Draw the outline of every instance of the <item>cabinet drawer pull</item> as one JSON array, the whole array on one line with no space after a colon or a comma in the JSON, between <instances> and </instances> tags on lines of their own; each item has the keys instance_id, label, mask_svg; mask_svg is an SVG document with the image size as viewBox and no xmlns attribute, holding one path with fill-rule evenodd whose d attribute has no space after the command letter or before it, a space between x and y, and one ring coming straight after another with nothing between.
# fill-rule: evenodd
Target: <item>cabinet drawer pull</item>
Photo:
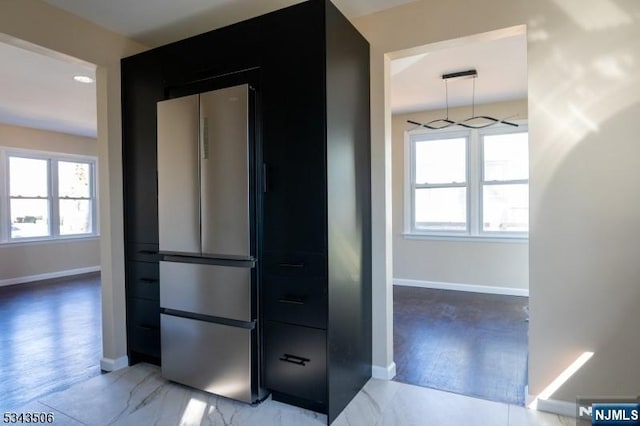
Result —
<instances>
[{"instance_id":1,"label":"cabinet drawer pull","mask_svg":"<svg viewBox=\"0 0 640 426\"><path fill-rule=\"evenodd\" d=\"M152 331L157 330L157 327L153 327L144 325L137 325L136 327L146 331Z\"/></svg>"},{"instance_id":2,"label":"cabinet drawer pull","mask_svg":"<svg viewBox=\"0 0 640 426\"><path fill-rule=\"evenodd\" d=\"M144 283L149 283L147 284L155 283L159 281L158 279L148 278L140 278L139 280Z\"/></svg>"},{"instance_id":3,"label":"cabinet drawer pull","mask_svg":"<svg viewBox=\"0 0 640 426\"><path fill-rule=\"evenodd\" d=\"M296 298L282 298L277 300L279 301L277 302L282 303L299 305L304 305L305 303L302 299Z\"/></svg>"},{"instance_id":4,"label":"cabinet drawer pull","mask_svg":"<svg viewBox=\"0 0 640 426\"><path fill-rule=\"evenodd\" d=\"M154 255L158 254L158 252L153 250L139 250L138 252L139 254Z\"/></svg>"},{"instance_id":5,"label":"cabinet drawer pull","mask_svg":"<svg viewBox=\"0 0 640 426\"><path fill-rule=\"evenodd\" d=\"M287 362L302 366L306 366L306 363L311 361L309 359L288 354L284 354L283 356L279 358L280 361Z\"/></svg>"},{"instance_id":6,"label":"cabinet drawer pull","mask_svg":"<svg viewBox=\"0 0 640 426\"><path fill-rule=\"evenodd\" d=\"M286 268L302 268L304 267L304 263L281 263L280 262L279 267Z\"/></svg>"}]
</instances>

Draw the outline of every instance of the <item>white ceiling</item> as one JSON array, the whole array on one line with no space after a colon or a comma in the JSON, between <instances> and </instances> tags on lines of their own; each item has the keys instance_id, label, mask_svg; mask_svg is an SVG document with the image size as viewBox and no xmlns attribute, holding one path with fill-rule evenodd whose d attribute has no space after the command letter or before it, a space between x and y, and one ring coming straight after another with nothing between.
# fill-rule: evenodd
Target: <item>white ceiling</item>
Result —
<instances>
[{"instance_id":1,"label":"white ceiling","mask_svg":"<svg viewBox=\"0 0 640 426\"><path fill-rule=\"evenodd\" d=\"M95 67L39 48L24 49L14 45L2 43L0 38L0 122L93 137L97 136L95 84L85 85L72 80L73 75L82 74L95 75ZM483 41L435 51L415 57L392 60L392 109L394 113L445 108L445 94L441 74L473 68L479 70L476 81L476 104L502 100L526 98L526 41L523 35L491 41ZM300 0L85 0L44 0L50 3L150 46L160 45L256 16L300 2ZM413 0L333 0L339 9L351 18L407 3ZM472 79L449 83L449 103L451 107L471 104Z\"/></svg>"},{"instance_id":2,"label":"white ceiling","mask_svg":"<svg viewBox=\"0 0 640 426\"><path fill-rule=\"evenodd\" d=\"M83 84L73 80L74 75L86 75L95 79L95 67L63 57L52 52L48 54L44 48L37 52L0 41L0 115L0 123L16 125L84 136L95 137L97 133L96 114L96 91L95 84Z\"/></svg>"},{"instance_id":3,"label":"white ceiling","mask_svg":"<svg viewBox=\"0 0 640 426\"><path fill-rule=\"evenodd\" d=\"M135 40L150 47L154 47L257 16L301 2L301 0L134 0L44 0L47 2ZM411 2L416 0L333 0L334 4L349 18L357 17Z\"/></svg>"},{"instance_id":4,"label":"white ceiling","mask_svg":"<svg viewBox=\"0 0 640 426\"><path fill-rule=\"evenodd\" d=\"M525 34L517 34L496 39L471 42L466 41L456 46L391 61L391 106L393 114L441 109L445 108L447 98L443 74L472 69L476 69L478 74L477 78L451 80L447 81L449 107L466 106L472 104L474 81L475 83L475 105L479 104L518 99L525 99L527 95L527 67Z\"/></svg>"}]
</instances>

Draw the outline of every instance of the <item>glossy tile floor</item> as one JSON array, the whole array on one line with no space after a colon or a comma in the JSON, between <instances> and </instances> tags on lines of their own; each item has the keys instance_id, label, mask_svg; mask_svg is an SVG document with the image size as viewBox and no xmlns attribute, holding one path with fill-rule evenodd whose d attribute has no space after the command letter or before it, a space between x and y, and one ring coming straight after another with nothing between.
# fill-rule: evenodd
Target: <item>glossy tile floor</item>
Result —
<instances>
[{"instance_id":1,"label":"glossy tile floor","mask_svg":"<svg viewBox=\"0 0 640 426\"><path fill-rule=\"evenodd\" d=\"M100 374L99 362L102 350L101 335L100 280L98 273L67 278L0 287L0 409L6 411L22 405L35 398L62 389Z\"/></svg>"},{"instance_id":2,"label":"glossy tile floor","mask_svg":"<svg viewBox=\"0 0 640 426\"><path fill-rule=\"evenodd\" d=\"M527 377L528 333L527 310L528 298L522 297L398 286L394 286L394 358L397 368L396 381L507 403L523 405L525 400L525 389Z\"/></svg>"},{"instance_id":3,"label":"glossy tile floor","mask_svg":"<svg viewBox=\"0 0 640 426\"><path fill-rule=\"evenodd\" d=\"M255 407L207 394L169 382L161 378L159 368L148 364L138 364L126 369L92 378L63 391L43 397L23 407L18 411L53 412L57 425L151 425L290 426L320 426L326 424L326 416L273 401L269 399ZM477 399L396 382L372 379L334 422L333 426L408 426L412 425L455 426L560 426L575 425L574 419L528 410L523 407Z\"/></svg>"}]
</instances>

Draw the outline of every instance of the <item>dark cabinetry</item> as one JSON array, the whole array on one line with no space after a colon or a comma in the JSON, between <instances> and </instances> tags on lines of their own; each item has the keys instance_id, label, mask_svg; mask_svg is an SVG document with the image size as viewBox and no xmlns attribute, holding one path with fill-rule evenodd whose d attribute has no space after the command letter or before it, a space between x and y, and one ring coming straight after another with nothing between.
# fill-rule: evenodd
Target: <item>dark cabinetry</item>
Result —
<instances>
[{"instance_id":1,"label":"dark cabinetry","mask_svg":"<svg viewBox=\"0 0 640 426\"><path fill-rule=\"evenodd\" d=\"M128 258L126 265L126 283L127 319L129 357L132 362L143 361L158 363L160 355L159 290L159 267L157 249L157 245L151 244L132 244L127 248Z\"/></svg>"},{"instance_id":2,"label":"dark cabinetry","mask_svg":"<svg viewBox=\"0 0 640 426\"><path fill-rule=\"evenodd\" d=\"M152 60L144 55L139 55L122 62L123 153L124 213L126 272L127 327L128 353L130 362L146 361L158 364L160 357L158 224L156 171L157 157L156 153L155 102L163 97L162 79Z\"/></svg>"},{"instance_id":3,"label":"dark cabinetry","mask_svg":"<svg viewBox=\"0 0 640 426\"><path fill-rule=\"evenodd\" d=\"M326 413L331 423L371 375L371 294L369 88L369 45L328 0L312 0L272 13L123 59L123 138L129 355L132 361L152 359L159 361L157 262L156 103L164 99L208 90L232 80L234 75L250 72L257 86L255 187L262 189L256 203L259 311L257 330L260 335L262 385L273 393L273 398Z\"/></svg>"},{"instance_id":4,"label":"dark cabinetry","mask_svg":"<svg viewBox=\"0 0 640 426\"><path fill-rule=\"evenodd\" d=\"M297 326L278 322L266 321L264 338L268 343L264 352L265 366L264 373L266 382L276 392L275 396L288 402L292 398L296 398L312 408L321 408L327 405L327 385L326 331L317 329Z\"/></svg>"}]
</instances>

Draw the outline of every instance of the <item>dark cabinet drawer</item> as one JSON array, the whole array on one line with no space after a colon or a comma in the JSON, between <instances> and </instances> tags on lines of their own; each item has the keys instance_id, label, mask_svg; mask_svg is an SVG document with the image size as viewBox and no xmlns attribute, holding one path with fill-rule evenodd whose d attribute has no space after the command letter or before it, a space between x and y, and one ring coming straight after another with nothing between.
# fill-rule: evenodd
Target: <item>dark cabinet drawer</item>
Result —
<instances>
[{"instance_id":1,"label":"dark cabinet drawer","mask_svg":"<svg viewBox=\"0 0 640 426\"><path fill-rule=\"evenodd\" d=\"M155 328L159 329L160 325L160 309L158 301L148 300L144 299L130 298L128 301L129 307L128 311L129 315L129 324L131 325L140 326L148 328Z\"/></svg>"},{"instance_id":2,"label":"dark cabinet drawer","mask_svg":"<svg viewBox=\"0 0 640 426\"><path fill-rule=\"evenodd\" d=\"M158 263L153 262L141 262L127 261L127 297L147 299L159 301L159 267Z\"/></svg>"},{"instance_id":3,"label":"dark cabinet drawer","mask_svg":"<svg viewBox=\"0 0 640 426\"><path fill-rule=\"evenodd\" d=\"M264 340L264 377L266 387L273 391L299 398L305 399L322 405L326 404L327 399L326 374L326 333L322 330L268 321L265 321Z\"/></svg>"},{"instance_id":4,"label":"dark cabinet drawer","mask_svg":"<svg viewBox=\"0 0 640 426\"><path fill-rule=\"evenodd\" d=\"M128 260L140 261L147 262L157 262L160 260L160 256L158 253L159 248L158 244L132 243L127 245L127 256Z\"/></svg>"},{"instance_id":5,"label":"dark cabinet drawer","mask_svg":"<svg viewBox=\"0 0 640 426\"><path fill-rule=\"evenodd\" d=\"M297 278L274 276L265 276L263 283L265 319L272 320L318 328L327 328L327 291L326 280L322 278Z\"/></svg>"},{"instance_id":6,"label":"dark cabinet drawer","mask_svg":"<svg viewBox=\"0 0 640 426\"><path fill-rule=\"evenodd\" d=\"M129 350L132 351L159 358L161 354L161 348L160 329L139 325L131 325L129 328Z\"/></svg>"},{"instance_id":7,"label":"dark cabinet drawer","mask_svg":"<svg viewBox=\"0 0 640 426\"><path fill-rule=\"evenodd\" d=\"M266 275L286 277L315 277L322 278L326 277L326 260L325 256L317 254L301 252L282 253L270 252L265 252L263 257L264 271Z\"/></svg>"},{"instance_id":8,"label":"dark cabinet drawer","mask_svg":"<svg viewBox=\"0 0 640 426\"><path fill-rule=\"evenodd\" d=\"M160 356L160 313L159 302L145 299L127 298L128 308L128 336L129 350L159 358Z\"/></svg>"}]
</instances>

